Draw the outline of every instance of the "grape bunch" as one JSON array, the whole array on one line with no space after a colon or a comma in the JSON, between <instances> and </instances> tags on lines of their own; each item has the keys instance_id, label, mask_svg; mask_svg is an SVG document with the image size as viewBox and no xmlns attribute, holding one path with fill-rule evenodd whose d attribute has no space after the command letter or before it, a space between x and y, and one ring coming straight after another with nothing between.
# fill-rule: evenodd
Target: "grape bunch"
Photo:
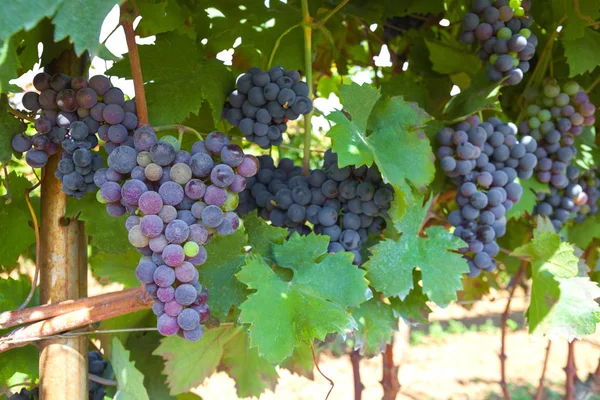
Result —
<instances>
[{"instance_id":1,"label":"grape bunch","mask_svg":"<svg viewBox=\"0 0 600 400\"><path fill-rule=\"evenodd\" d=\"M465 121L459 123L453 129L448 127L438 131L438 139L441 145L438 151L441 167L458 188L455 199L459 209L451 212L448 217L450 223L455 227L454 235L464 240L469 246L461 249L470 269L469 276L474 277L480 274L482 270L493 271L496 267L495 257L500 251L495 239L503 236L506 232L506 214L522 196L523 188L515 179L527 179L531 177L538 161L534 153L537 148L536 140L530 136L524 136L517 142L517 127L511 123L506 124L496 118L491 118L486 122L481 122L477 116L471 116Z\"/></svg>"},{"instance_id":2,"label":"grape bunch","mask_svg":"<svg viewBox=\"0 0 600 400\"><path fill-rule=\"evenodd\" d=\"M83 77L72 77L60 73L52 76L43 72L36 75L33 80L34 87L40 92L26 92L23 97L23 106L33 112L40 112L35 124L37 134L31 137L23 133L19 133L12 138L12 148L19 152L26 152L26 161L31 167L40 168L46 164L49 155L55 154L60 144L64 152L54 175L63 183L63 192L76 198L80 198L86 193L96 190L93 180L93 174L103 166L102 158L92 151L99 143L96 133L100 132L100 138L106 141L105 149L109 154L117 145L133 146L132 130L138 125L134 100L125 100L123 92L118 88L111 87L110 79L101 75L94 76L88 80Z\"/></svg>"},{"instance_id":3,"label":"grape bunch","mask_svg":"<svg viewBox=\"0 0 600 400\"><path fill-rule=\"evenodd\" d=\"M367 240L369 234L380 235L385 228L387 213L394 196L391 187L383 183L381 175L376 166L347 167L339 168L336 154L328 150L324 158L324 168L312 170L307 177L302 176L302 168L294 165L291 159L282 158L276 168L272 157L265 155L259 157L260 168L255 177L247 178L247 189L240 194L239 214L246 214L255 208L263 219L270 221L275 226L288 228L291 232L297 232L303 236L313 231L317 234L326 235L330 237L329 252L349 251L354 255L354 263L358 265L362 264L361 247Z\"/></svg>"},{"instance_id":4,"label":"grape bunch","mask_svg":"<svg viewBox=\"0 0 600 400\"><path fill-rule=\"evenodd\" d=\"M95 350L88 353L88 373L101 377L108 366L108 362L104 361L101 353ZM104 386L92 380L88 380L88 400L100 400L104 399L105 391ZM14 394L6 400L34 400L39 399L39 388L36 388L29 390L22 388L19 393Z\"/></svg>"},{"instance_id":5,"label":"grape bunch","mask_svg":"<svg viewBox=\"0 0 600 400\"><path fill-rule=\"evenodd\" d=\"M231 144L223 132L211 132L204 141L198 141L192 146L191 153L173 146L169 138L159 140L151 127L143 127L134 132L134 148L123 146L116 147L108 157L108 168L97 171L93 179L100 188L98 199L106 204L108 214L115 216L131 213L126 222L129 240L143 255L136 269L136 276L155 301L152 308L158 319L157 327L160 333L166 336L177 334L191 341L199 340L204 332L202 325L209 317L208 290L199 283L196 267L205 264L208 255L204 246L215 235L230 235L238 229L240 220L234 211L238 205L238 193L244 190L247 179L258 171L258 160L250 155L245 155L239 146Z\"/></svg>"},{"instance_id":6,"label":"grape bunch","mask_svg":"<svg viewBox=\"0 0 600 400\"><path fill-rule=\"evenodd\" d=\"M529 29L533 23L531 15L525 13L529 8L525 1L522 5L520 0L473 0L471 11L464 16L462 22L462 28L461 41L466 44L470 44L477 40L481 45L478 55L481 60L490 62L487 68L487 76L490 81L496 82L508 76L503 85L516 85L522 81L524 73L528 72L530 68L529 61L534 57L538 40L536 36Z\"/></svg>"},{"instance_id":7,"label":"grape bunch","mask_svg":"<svg viewBox=\"0 0 600 400\"><path fill-rule=\"evenodd\" d=\"M579 184L582 189L582 195L578 196L579 203L581 203L574 218L576 223L583 223L588 216L597 215L599 210L598 201L600 198L600 180L598 177L599 169L594 168L585 172L579 179Z\"/></svg>"},{"instance_id":8,"label":"grape bunch","mask_svg":"<svg viewBox=\"0 0 600 400\"><path fill-rule=\"evenodd\" d=\"M282 135L287 129L287 120L297 120L301 114L308 114L313 108L312 100L308 97L309 89L308 84L300 80L300 73L295 70L286 71L281 66L274 66L267 72L256 67L250 68L248 72L240 76L237 81L237 88L229 96L229 100L224 109L224 116L231 125L238 127L244 136L264 149L280 145L283 140Z\"/></svg>"}]
</instances>

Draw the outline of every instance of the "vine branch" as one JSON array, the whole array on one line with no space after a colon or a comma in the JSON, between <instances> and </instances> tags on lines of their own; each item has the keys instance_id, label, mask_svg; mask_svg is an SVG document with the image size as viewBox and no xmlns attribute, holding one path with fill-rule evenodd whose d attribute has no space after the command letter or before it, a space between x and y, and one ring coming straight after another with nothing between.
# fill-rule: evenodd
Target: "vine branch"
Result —
<instances>
[{"instance_id":1,"label":"vine branch","mask_svg":"<svg viewBox=\"0 0 600 400\"><path fill-rule=\"evenodd\" d=\"M353 373L354 393L354 400L362 400L362 392L365 388L361 380L360 369L360 364L361 356L358 350L353 350L349 355L351 361Z\"/></svg>"},{"instance_id":2,"label":"vine branch","mask_svg":"<svg viewBox=\"0 0 600 400\"><path fill-rule=\"evenodd\" d=\"M549 358L550 350L551 346L551 342L549 339L545 352L545 356L543 364L541 376L539 382L539 383L534 400L542 400L543 391L544 385L545 375Z\"/></svg>"},{"instance_id":3,"label":"vine branch","mask_svg":"<svg viewBox=\"0 0 600 400\"><path fill-rule=\"evenodd\" d=\"M394 364L393 346L394 340L392 339L391 343L386 345L385 351L382 354L383 368L381 384L383 388L384 392L382 400L395 400L401 387L398 378L399 366Z\"/></svg>"},{"instance_id":4,"label":"vine branch","mask_svg":"<svg viewBox=\"0 0 600 400\"><path fill-rule=\"evenodd\" d=\"M8 112L13 115L24 120L30 121L31 122L35 122L35 118L27 114L15 109L11 107L8 107Z\"/></svg>"},{"instance_id":5,"label":"vine branch","mask_svg":"<svg viewBox=\"0 0 600 400\"><path fill-rule=\"evenodd\" d=\"M144 126L149 124L148 112L141 66L139 55L135 39L135 32L133 26L133 15L127 10L124 4L121 8L121 17L120 21L125 33L134 85L136 106L139 126Z\"/></svg>"},{"instance_id":6,"label":"vine branch","mask_svg":"<svg viewBox=\"0 0 600 400\"><path fill-rule=\"evenodd\" d=\"M31 215L34 230L35 238L35 270L31 288L25 301L19 306L18 310L24 310L30 302L33 297L36 288L39 275L39 271L40 237L40 233L38 221L37 216L31 202L30 193L34 190L41 184L42 180L39 180L36 184L31 187L25 190L25 200Z\"/></svg>"},{"instance_id":7,"label":"vine branch","mask_svg":"<svg viewBox=\"0 0 600 400\"><path fill-rule=\"evenodd\" d=\"M304 47L305 75L309 90L308 98L312 100L313 96L312 65L312 35L311 18L308 7L308 0L302 0L303 27L304 37ZM310 113L304 116L304 142L303 165L303 174L308 175L310 164L310 154L312 130L312 121L311 121L314 110L313 108Z\"/></svg>"},{"instance_id":8,"label":"vine branch","mask_svg":"<svg viewBox=\"0 0 600 400\"><path fill-rule=\"evenodd\" d=\"M566 378L565 386L566 390L565 397L566 400L573 400L575 396L575 388L576 368L574 354L574 347L575 341L573 341L568 343L567 363L565 368Z\"/></svg>"}]
</instances>

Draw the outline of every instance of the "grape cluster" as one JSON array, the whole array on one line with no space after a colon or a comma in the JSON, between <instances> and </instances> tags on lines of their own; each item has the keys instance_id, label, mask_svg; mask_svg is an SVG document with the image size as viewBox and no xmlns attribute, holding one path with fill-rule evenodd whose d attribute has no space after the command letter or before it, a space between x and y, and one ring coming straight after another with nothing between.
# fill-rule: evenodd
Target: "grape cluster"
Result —
<instances>
[{"instance_id":1,"label":"grape cluster","mask_svg":"<svg viewBox=\"0 0 600 400\"><path fill-rule=\"evenodd\" d=\"M158 331L165 336L177 334L191 341L199 340L204 332L202 325L209 318L208 290L199 283L196 267L205 264L208 255L204 246L215 235L230 235L238 229L240 221L234 211L238 204L238 193L244 190L247 179L258 171L258 160L250 155L245 155L239 146L231 144L223 132L211 132L204 141L198 141L192 147L191 153L173 146L169 140L158 139L152 127L143 127L134 132L134 148L123 146L116 147L108 157L108 168L97 171L93 179L100 188L98 199L106 204L108 213L113 216L123 215L127 211L131 214L126 221L129 240L143 255L136 269L136 276L155 301L152 308L158 319Z\"/></svg>"},{"instance_id":2,"label":"grape cluster","mask_svg":"<svg viewBox=\"0 0 600 400\"><path fill-rule=\"evenodd\" d=\"M598 201L600 198L600 180L598 177L599 170L595 168L587 171L579 178L579 185L581 186L583 195L579 196L580 204L579 209L576 210L577 213L574 218L576 223L583 223L588 216L597 215L599 210Z\"/></svg>"},{"instance_id":3,"label":"grape cluster","mask_svg":"<svg viewBox=\"0 0 600 400\"><path fill-rule=\"evenodd\" d=\"M283 140L282 135L287 129L287 120L297 120L301 114L308 114L313 108L312 100L308 97L309 89L308 84L300 80L300 73L295 70L285 71L281 66L274 66L267 72L255 67L239 77L237 81L237 88L229 96L229 100L225 107L224 112L225 117L230 124L238 127L244 136L264 149L280 145Z\"/></svg>"},{"instance_id":4,"label":"grape cluster","mask_svg":"<svg viewBox=\"0 0 600 400\"><path fill-rule=\"evenodd\" d=\"M104 361L101 353L95 350L88 353L88 371L92 374L101 377L108 366L108 362ZM94 381L88 380L88 400L100 400L104 399L105 391L104 386ZM39 388L36 388L29 390L22 388L19 393L14 394L6 400L35 400L39 399Z\"/></svg>"},{"instance_id":5,"label":"grape cluster","mask_svg":"<svg viewBox=\"0 0 600 400\"><path fill-rule=\"evenodd\" d=\"M489 80L495 82L508 77L502 84L509 85L515 85L521 82L524 74L530 69L529 61L534 57L538 40L536 36L529 29L533 23L531 15L525 14L527 3L521 4L521 0L473 0L471 11L464 16L462 22L463 31L460 38L463 43L470 44L477 40L481 45L478 55L482 61L489 61L487 75Z\"/></svg>"},{"instance_id":6,"label":"grape cluster","mask_svg":"<svg viewBox=\"0 0 600 400\"><path fill-rule=\"evenodd\" d=\"M350 251L354 256L354 263L358 265L362 264L361 247L367 240L369 234L380 235L385 228L387 213L394 195L390 185L384 184L380 173L376 166L347 167L339 168L336 154L328 150L324 158L324 168L312 170L307 177L302 176L302 168L294 165L291 159L282 158L276 168L272 157L264 155L259 157L260 167L256 176L247 179L247 189L240 194L239 214L245 214L256 208L263 219L271 221L272 225L287 228L302 235L309 234L312 230L317 234L327 235L330 239L328 252Z\"/></svg>"},{"instance_id":7,"label":"grape cluster","mask_svg":"<svg viewBox=\"0 0 600 400\"><path fill-rule=\"evenodd\" d=\"M465 121L459 123L453 129L448 127L437 132L440 145L438 155L442 168L458 188L455 199L459 209L451 212L448 217L449 221L455 228L454 235L464 240L469 245L461 250L467 260L470 270L468 275L473 277L479 275L481 270L492 271L497 267L494 258L498 253L499 247L495 240L506 233L506 214L521 197L523 192L522 186L514 180L531 178L538 161L534 153L537 148L536 140L530 136L526 136L517 142L517 128L513 123L506 124L496 118L491 118L486 122L481 122L477 116L471 116Z\"/></svg>"},{"instance_id":8,"label":"grape cluster","mask_svg":"<svg viewBox=\"0 0 600 400\"><path fill-rule=\"evenodd\" d=\"M123 92L118 88L114 88L107 77L100 75L87 79L83 77L72 77L60 73L52 76L43 72L36 75L33 80L34 87L40 92L26 92L23 97L23 106L33 112L40 112L35 124L37 134L31 137L23 133L19 133L12 138L12 148L19 152L26 152L26 162L34 168L41 168L47 163L48 156L57 152L59 144L64 151L55 175L63 184L63 192L76 198L81 198L84 194L96 190L92 175L104 165L102 158L92 151L99 143L96 133L106 142L105 148L108 154L117 146L122 145L133 147L133 138L130 132L138 126L134 100L125 100Z\"/></svg>"}]
</instances>

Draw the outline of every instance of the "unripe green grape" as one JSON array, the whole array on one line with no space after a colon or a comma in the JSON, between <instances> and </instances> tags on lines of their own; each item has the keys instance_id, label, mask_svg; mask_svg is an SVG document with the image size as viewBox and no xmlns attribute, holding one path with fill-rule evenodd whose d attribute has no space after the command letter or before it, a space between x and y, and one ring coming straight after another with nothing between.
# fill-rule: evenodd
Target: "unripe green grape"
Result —
<instances>
[{"instance_id":1,"label":"unripe green grape","mask_svg":"<svg viewBox=\"0 0 600 400\"><path fill-rule=\"evenodd\" d=\"M526 38L529 38L531 35L531 31L527 28L523 28L519 31L519 35L520 34Z\"/></svg>"},{"instance_id":2,"label":"unripe green grape","mask_svg":"<svg viewBox=\"0 0 600 400\"><path fill-rule=\"evenodd\" d=\"M518 66L520 61L519 59L515 57L514 59L513 57L513 67L517 67Z\"/></svg>"},{"instance_id":3,"label":"unripe green grape","mask_svg":"<svg viewBox=\"0 0 600 400\"><path fill-rule=\"evenodd\" d=\"M546 84L543 89L544 95L548 97L553 98L557 96L560 92L560 87L556 84L552 82Z\"/></svg>"},{"instance_id":4,"label":"unripe green grape","mask_svg":"<svg viewBox=\"0 0 600 400\"><path fill-rule=\"evenodd\" d=\"M546 97L547 96L542 96L542 103L544 106L549 108L553 106L554 104L554 98Z\"/></svg>"},{"instance_id":5,"label":"unripe green grape","mask_svg":"<svg viewBox=\"0 0 600 400\"><path fill-rule=\"evenodd\" d=\"M523 7L520 7L514 10L514 15L517 17L523 17L525 15L525 11Z\"/></svg>"},{"instance_id":6,"label":"unripe green grape","mask_svg":"<svg viewBox=\"0 0 600 400\"><path fill-rule=\"evenodd\" d=\"M528 106L527 111L527 115L531 117L533 117L537 115L541 110L542 109L538 106L534 104L532 104Z\"/></svg>"},{"instance_id":7,"label":"unripe green grape","mask_svg":"<svg viewBox=\"0 0 600 400\"><path fill-rule=\"evenodd\" d=\"M187 257L195 257L199 252L199 246L196 242L188 241L184 246L184 252Z\"/></svg>"},{"instance_id":8,"label":"unripe green grape","mask_svg":"<svg viewBox=\"0 0 600 400\"><path fill-rule=\"evenodd\" d=\"M518 8L521 7L521 0L510 0L509 5L513 10Z\"/></svg>"},{"instance_id":9,"label":"unripe green grape","mask_svg":"<svg viewBox=\"0 0 600 400\"><path fill-rule=\"evenodd\" d=\"M180 150L180 144L178 140L178 139L173 136L169 135L167 135L160 138L160 141L163 141L168 143L172 145L175 150L175 152L179 152Z\"/></svg>"},{"instance_id":10,"label":"unripe green grape","mask_svg":"<svg viewBox=\"0 0 600 400\"><path fill-rule=\"evenodd\" d=\"M227 193L227 198L225 202L221 208L225 211L227 212L229 211L233 211L238 207L239 203L239 197L237 193L234 193L228 190Z\"/></svg>"},{"instance_id":11,"label":"unripe green grape","mask_svg":"<svg viewBox=\"0 0 600 400\"><path fill-rule=\"evenodd\" d=\"M152 163L152 160L149 152L147 151L143 151L137 154L137 163L144 168L151 163Z\"/></svg>"},{"instance_id":12,"label":"unripe green grape","mask_svg":"<svg viewBox=\"0 0 600 400\"><path fill-rule=\"evenodd\" d=\"M564 84L563 89L564 93L568 94L570 96L574 96L580 89L580 88L579 84L575 81L569 81Z\"/></svg>"},{"instance_id":13,"label":"unripe green grape","mask_svg":"<svg viewBox=\"0 0 600 400\"><path fill-rule=\"evenodd\" d=\"M518 59L518 52L515 52L511 51L507 53L509 55L514 58Z\"/></svg>"},{"instance_id":14,"label":"unripe green grape","mask_svg":"<svg viewBox=\"0 0 600 400\"><path fill-rule=\"evenodd\" d=\"M537 129L539 128L541 124L540 120L536 117L533 117L528 120L528 125L533 129Z\"/></svg>"},{"instance_id":15,"label":"unripe green grape","mask_svg":"<svg viewBox=\"0 0 600 400\"><path fill-rule=\"evenodd\" d=\"M490 57L490 63L491 65L495 65L498 58L498 54L492 54Z\"/></svg>"},{"instance_id":16,"label":"unripe green grape","mask_svg":"<svg viewBox=\"0 0 600 400\"><path fill-rule=\"evenodd\" d=\"M102 204L106 204L108 203L102 196L100 191L99 189L96 193L96 198L98 202Z\"/></svg>"},{"instance_id":17,"label":"unripe green grape","mask_svg":"<svg viewBox=\"0 0 600 400\"><path fill-rule=\"evenodd\" d=\"M499 29L497 33L497 37L499 38L510 39L512 35L512 32L510 28L504 27L500 29Z\"/></svg>"},{"instance_id":18,"label":"unripe green grape","mask_svg":"<svg viewBox=\"0 0 600 400\"><path fill-rule=\"evenodd\" d=\"M542 122L548 121L550 120L552 116L550 111L546 109L542 109L538 114L538 119Z\"/></svg>"}]
</instances>

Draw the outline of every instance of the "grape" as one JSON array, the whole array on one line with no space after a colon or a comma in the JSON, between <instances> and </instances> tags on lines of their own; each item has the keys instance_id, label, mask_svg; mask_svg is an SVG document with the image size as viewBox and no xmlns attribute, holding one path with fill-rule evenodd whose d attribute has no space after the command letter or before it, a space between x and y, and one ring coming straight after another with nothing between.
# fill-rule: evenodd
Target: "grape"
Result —
<instances>
[{"instance_id":1,"label":"grape","mask_svg":"<svg viewBox=\"0 0 600 400\"><path fill-rule=\"evenodd\" d=\"M183 163L176 163L171 167L170 174L171 181L184 185L191 180L192 176L192 170L187 164Z\"/></svg>"},{"instance_id":2,"label":"grape","mask_svg":"<svg viewBox=\"0 0 600 400\"><path fill-rule=\"evenodd\" d=\"M215 185L211 185L206 188L206 191L204 197L205 202L210 205L214 205L219 207L225 204L228 197L227 190L223 188L219 187Z\"/></svg>"},{"instance_id":3,"label":"grape","mask_svg":"<svg viewBox=\"0 0 600 400\"><path fill-rule=\"evenodd\" d=\"M231 167L225 164L218 164L212 169L210 177L212 182L216 185L220 187L227 187L233 183L234 176L234 172Z\"/></svg>"},{"instance_id":4,"label":"grape","mask_svg":"<svg viewBox=\"0 0 600 400\"><path fill-rule=\"evenodd\" d=\"M181 220L175 219L168 224L165 230L165 236L170 243L180 244L186 241L189 235L189 229L188 224Z\"/></svg>"},{"instance_id":5,"label":"grape","mask_svg":"<svg viewBox=\"0 0 600 400\"><path fill-rule=\"evenodd\" d=\"M204 333L204 329L201 324L197 326L197 327L191 330L184 330L183 333L184 338L189 341L194 342L198 341L199 340L203 337Z\"/></svg>"},{"instance_id":6,"label":"grape","mask_svg":"<svg viewBox=\"0 0 600 400\"><path fill-rule=\"evenodd\" d=\"M139 263L136 269L135 273L138 280L142 283L154 283L154 276L157 266L153 263L149 261L145 261L140 263Z\"/></svg>"},{"instance_id":7,"label":"grape","mask_svg":"<svg viewBox=\"0 0 600 400\"><path fill-rule=\"evenodd\" d=\"M11 144L14 150L21 153L24 152L28 151L32 146L31 138L25 134L23 133L19 133L12 137Z\"/></svg>"},{"instance_id":8,"label":"grape","mask_svg":"<svg viewBox=\"0 0 600 400\"><path fill-rule=\"evenodd\" d=\"M109 167L113 169L117 172L124 174L130 173L137 164L137 155L135 150L129 147L123 146L122 147L118 147L109 155L108 159L108 163Z\"/></svg>"},{"instance_id":9,"label":"grape","mask_svg":"<svg viewBox=\"0 0 600 400\"><path fill-rule=\"evenodd\" d=\"M140 221L139 226L142 234L147 237L152 238L159 236L163 230L163 221L159 216L155 215L145 215Z\"/></svg>"},{"instance_id":10,"label":"grape","mask_svg":"<svg viewBox=\"0 0 600 400\"><path fill-rule=\"evenodd\" d=\"M153 162L161 166L166 166L172 163L176 156L176 150L171 144L161 140L155 143L150 147L149 151Z\"/></svg>"},{"instance_id":11,"label":"grape","mask_svg":"<svg viewBox=\"0 0 600 400\"><path fill-rule=\"evenodd\" d=\"M143 181L135 179L130 179L123 184L121 191L121 198L128 204L134 205L138 205L138 201L141 195L147 191L147 188Z\"/></svg>"},{"instance_id":12,"label":"grape","mask_svg":"<svg viewBox=\"0 0 600 400\"><path fill-rule=\"evenodd\" d=\"M190 159L189 163L193 176L198 177L205 177L209 176L213 168L214 164L212 157L210 155L203 153L195 153Z\"/></svg>"}]
</instances>

